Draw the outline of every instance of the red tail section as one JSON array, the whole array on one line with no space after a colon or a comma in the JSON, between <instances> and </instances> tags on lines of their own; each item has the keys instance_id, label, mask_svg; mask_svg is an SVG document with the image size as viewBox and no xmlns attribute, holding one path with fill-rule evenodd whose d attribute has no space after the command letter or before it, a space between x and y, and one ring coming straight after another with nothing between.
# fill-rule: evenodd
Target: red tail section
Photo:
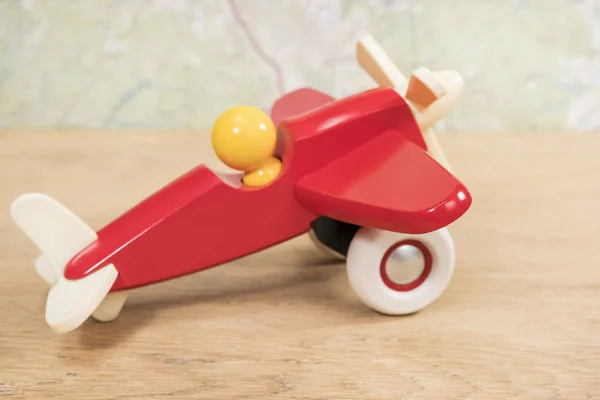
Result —
<instances>
[{"instance_id":1,"label":"red tail section","mask_svg":"<svg viewBox=\"0 0 600 400\"><path fill-rule=\"evenodd\" d=\"M283 96L276 101L272 107L271 112L271 117L277 127L281 121L287 118L300 115L335 100L334 98L326 94L310 88L303 88L291 92Z\"/></svg>"}]
</instances>

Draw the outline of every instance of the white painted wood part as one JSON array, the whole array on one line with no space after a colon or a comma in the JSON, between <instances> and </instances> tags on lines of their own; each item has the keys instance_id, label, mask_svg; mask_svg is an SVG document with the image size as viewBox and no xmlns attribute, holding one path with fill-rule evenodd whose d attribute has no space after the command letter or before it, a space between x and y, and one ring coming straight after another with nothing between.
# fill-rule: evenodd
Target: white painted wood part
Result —
<instances>
[{"instance_id":1,"label":"white painted wood part","mask_svg":"<svg viewBox=\"0 0 600 400\"><path fill-rule=\"evenodd\" d=\"M73 213L61 204L49 196L38 193L28 193L20 196L13 201L10 211L11 217L19 227L34 243L48 262L54 273L59 278L63 276L65 266L76 253L97 239L96 232Z\"/></svg>"},{"instance_id":2,"label":"white painted wood part","mask_svg":"<svg viewBox=\"0 0 600 400\"><path fill-rule=\"evenodd\" d=\"M60 279L58 283L50 289L47 300L46 307L46 322L56 333L65 333L76 329L90 317L106 297L118 276L118 272L113 264L108 264L95 272L80 279L74 280Z\"/></svg>"},{"instance_id":3,"label":"white painted wood part","mask_svg":"<svg viewBox=\"0 0 600 400\"><path fill-rule=\"evenodd\" d=\"M410 76L405 95L408 100L417 105L420 111L428 107L434 101L447 93L446 89L443 84L440 83L436 74L424 67L418 67Z\"/></svg>"},{"instance_id":4,"label":"white painted wood part","mask_svg":"<svg viewBox=\"0 0 600 400\"><path fill-rule=\"evenodd\" d=\"M443 166L449 171L451 171L450 164L439 143L435 135L431 126L445 115L455 104L462 93L464 86L462 78L456 71L447 71L431 72L425 68L419 68L411 77L412 86L421 86L423 90L430 91L438 99L422 107L419 112L414 114L419 126L423 129L422 134L428 148L428 152ZM418 88L413 89L416 92Z\"/></svg>"},{"instance_id":5,"label":"white painted wood part","mask_svg":"<svg viewBox=\"0 0 600 400\"><path fill-rule=\"evenodd\" d=\"M422 132L422 135L428 149L428 153L441 165L450 172L452 171L450 164L438 141L432 128L430 128Z\"/></svg>"},{"instance_id":6,"label":"white painted wood part","mask_svg":"<svg viewBox=\"0 0 600 400\"><path fill-rule=\"evenodd\" d=\"M408 81L402 73L380 45L371 35L365 35L358 40L356 48L356 57L359 65L376 81L379 86L386 87L405 87Z\"/></svg>"},{"instance_id":7,"label":"white painted wood part","mask_svg":"<svg viewBox=\"0 0 600 400\"><path fill-rule=\"evenodd\" d=\"M34 264L35 269L37 273L48 285L52 286L57 283L58 279L52 267L44 255L39 255Z\"/></svg>"},{"instance_id":8,"label":"white painted wood part","mask_svg":"<svg viewBox=\"0 0 600 400\"><path fill-rule=\"evenodd\" d=\"M397 92L405 98L409 82L399 70L391 59L375 39L370 35L365 35L358 42L356 48L356 57L359 64L381 87L394 87ZM432 130L429 130L433 124L443 117L456 100L461 91L457 93L446 93L439 99L422 111L417 106L413 104L413 112L426 141L430 155L438 161L441 165L450 170L448 160ZM451 78L461 77L454 71L444 71L440 74L430 73L426 68L416 69L413 79L422 79L434 86L430 88L434 93L440 93L444 91L439 86L444 86L448 90L444 82L451 82ZM443 80L442 85L433 84L433 75ZM455 73L449 77L449 72ZM444 100L439 104L440 100Z\"/></svg>"},{"instance_id":9,"label":"white painted wood part","mask_svg":"<svg viewBox=\"0 0 600 400\"><path fill-rule=\"evenodd\" d=\"M33 242L41 252L35 262L35 269L39 276L51 286L46 303L46 322L55 332L64 333L77 328L88 318L93 315L97 320L106 321L116 318L121 310L127 297L125 293L119 292L108 294L118 276L116 268L111 264L102 267L82 279L68 281L64 276L64 268L73 256L98 238L96 232L71 211L49 196L38 193L28 193L20 196L12 203L10 213L13 220Z\"/></svg>"},{"instance_id":10,"label":"white painted wood part","mask_svg":"<svg viewBox=\"0 0 600 400\"><path fill-rule=\"evenodd\" d=\"M96 320L102 322L107 322L112 321L117 318L121 311L128 297L128 293L124 291L117 291L108 294L101 303L95 310L92 314L92 317Z\"/></svg>"},{"instance_id":11,"label":"white painted wood part","mask_svg":"<svg viewBox=\"0 0 600 400\"><path fill-rule=\"evenodd\" d=\"M437 81L439 85L444 87L446 93L435 101L430 105L415 116L418 124L424 130L429 128L446 115L455 104L462 93L464 86L461 76L456 71L445 71L439 75Z\"/></svg>"}]
</instances>

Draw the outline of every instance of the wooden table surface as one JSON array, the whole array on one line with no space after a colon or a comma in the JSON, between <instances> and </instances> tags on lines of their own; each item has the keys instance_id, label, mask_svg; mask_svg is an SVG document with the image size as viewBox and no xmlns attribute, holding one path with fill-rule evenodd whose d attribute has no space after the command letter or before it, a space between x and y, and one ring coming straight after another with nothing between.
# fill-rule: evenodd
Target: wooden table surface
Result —
<instances>
[{"instance_id":1,"label":"wooden table surface","mask_svg":"<svg viewBox=\"0 0 600 400\"><path fill-rule=\"evenodd\" d=\"M472 209L451 228L457 251L457 268L449 289L438 301L421 312L408 317L386 317L373 312L358 301L348 285L343 263L332 262L302 237L219 268L133 291L119 319L110 323L87 322L79 330L57 336L43 321L47 286L35 274L32 263L38 252L7 216L11 200L24 191L44 191L65 204L96 229L194 165L204 163L220 168L209 147L209 135L194 132L0 132L0 297L0 397L48 399L395 399L600 399L600 190L600 134L448 134L438 136L457 173L475 196Z\"/></svg>"}]
</instances>

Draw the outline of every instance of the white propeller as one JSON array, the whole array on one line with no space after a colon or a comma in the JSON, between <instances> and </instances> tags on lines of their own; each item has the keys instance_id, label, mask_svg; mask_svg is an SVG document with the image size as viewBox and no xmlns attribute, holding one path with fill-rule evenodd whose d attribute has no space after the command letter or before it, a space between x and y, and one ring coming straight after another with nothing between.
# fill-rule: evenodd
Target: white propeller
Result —
<instances>
[{"instance_id":1,"label":"white propeller","mask_svg":"<svg viewBox=\"0 0 600 400\"><path fill-rule=\"evenodd\" d=\"M76 329L91 316L100 321L106 321L116 318L127 298L123 292L108 293L119 275L116 269L111 263L79 280L67 280L64 276L64 269L66 265L75 254L97 239L97 233L73 213L55 200L43 194L29 193L20 196L12 203L10 213L13 220L32 241L42 253L35 261L35 270L51 287L46 302L46 321L51 328L57 332L62 333Z\"/></svg>"},{"instance_id":2,"label":"white propeller","mask_svg":"<svg viewBox=\"0 0 600 400\"><path fill-rule=\"evenodd\" d=\"M456 102L462 91L464 84L462 77L455 71L446 71L432 72L425 68L415 70L408 81L376 40L371 35L366 35L359 40L356 47L356 56L359 64L381 87L392 87L402 96L406 99L414 114L428 148L428 152L442 165L450 171L450 165L431 127L438 121L443 118Z\"/></svg>"}]
</instances>

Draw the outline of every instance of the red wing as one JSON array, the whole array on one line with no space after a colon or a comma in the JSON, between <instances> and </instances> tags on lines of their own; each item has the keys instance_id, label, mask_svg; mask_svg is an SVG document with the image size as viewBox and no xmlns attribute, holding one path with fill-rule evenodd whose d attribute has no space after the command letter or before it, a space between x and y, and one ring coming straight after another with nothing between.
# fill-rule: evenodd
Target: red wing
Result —
<instances>
[{"instance_id":1,"label":"red wing","mask_svg":"<svg viewBox=\"0 0 600 400\"><path fill-rule=\"evenodd\" d=\"M302 88L286 94L277 100L272 107L271 112L271 117L276 126L283 120L287 118L299 115L312 110L332 101L336 99L326 94L310 88Z\"/></svg>"},{"instance_id":2,"label":"red wing","mask_svg":"<svg viewBox=\"0 0 600 400\"><path fill-rule=\"evenodd\" d=\"M355 150L332 162L323 168L305 177L296 183L296 193L299 202L310 211L317 214L358 225L398 232L418 234L432 231L447 226L465 213L471 204L471 197L465 186L423 150L396 131L387 131Z\"/></svg>"}]
</instances>

